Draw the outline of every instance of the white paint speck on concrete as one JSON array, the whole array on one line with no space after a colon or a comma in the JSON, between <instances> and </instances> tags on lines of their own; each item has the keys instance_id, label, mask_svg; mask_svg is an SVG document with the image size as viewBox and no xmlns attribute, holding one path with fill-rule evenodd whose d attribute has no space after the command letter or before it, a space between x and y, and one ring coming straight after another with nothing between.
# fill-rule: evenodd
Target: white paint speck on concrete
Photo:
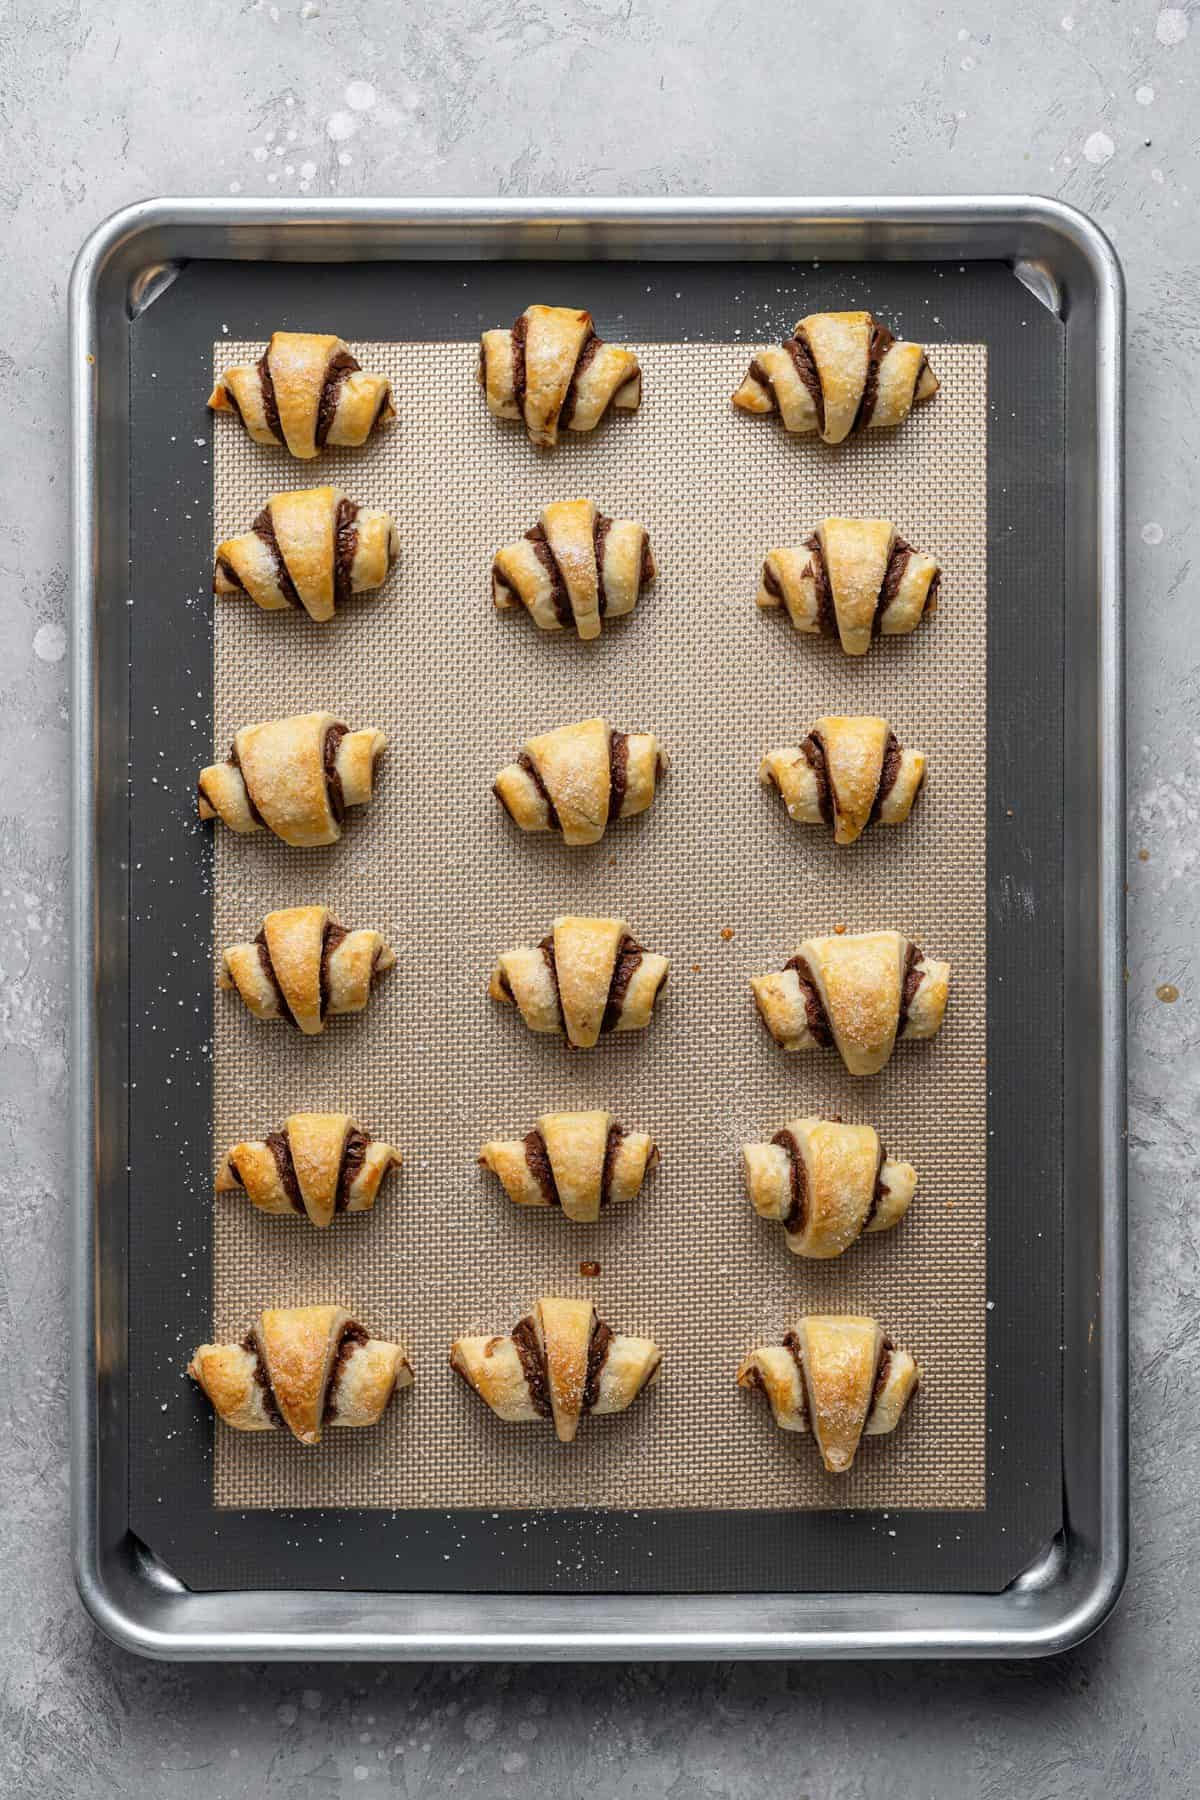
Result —
<instances>
[{"instance_id":1,"label":"white paint speck on concrete","mask_svg":"<svg viewBox=\"0 0 1200 1800\"><path fill-rule=\"evenodd\" d=\"M64 657L66 649L66 635L63 627L56 623L47 623L38 628L33 640L33 648L37 657L44 662L57 663Z\"/></svg>"},{"instance_id":2,"label":"white paint speck on concrete","mask_svg":"<svg viewBox=\"0 0 1200 1800\"><path fill-rule=\"evenodd\" d=\"M376 91L371 83L361 80L354 80L347 84L344 93L346 103L353 111L361 112L370 110L376 104Z\"/></svg>"},{"instance_id":3,"label":"white paint speck on concrete","mask_svg":"<svg viewBox=\"0 0 1200 1800\"><path fill-rule=\"evenodd\" d=\"M1143 542L1150 546L1160 545L1164 539L1164 530L1161 524L1156 521L1149 521L1142 526L1141 535Z\"/></svg>"},{"instance_id":4,"label":"white paint speck on concrete","mask_svg":"<svg viewBox=\"0 0 1200 1800\"><path fill-rule=\"evenodd\" d=\"M1155 34L1158 42L1165 46L1179 45L1187 36L1189 29L1189 19L1187 13L1181 8L1167 8L1160 12L1156 21Z\"/></svg>"},{"instance_id":5,"label":"white paint speck on concrete","mask_svg":"<svg viewBox=\"0 0 1200 1800\"><path fill-rule=\"evenodd\" d=\"M339 110L331 114L326 121L325 129L328 137L335 142L349 140L358 129L359 122L352 112Z\"/></svg>"},{"instance_id":6,"label":"white paint speck on concrete","mask_svg":"<svg viewBox=\"0 0 1200 1800\"><path fill-rule=\"evenodd\" d=\"M1083 153L1087 161L1096 166L1101 166L1111 159L1115 151L1114 141L1107 133L1099 130L1090 134L1083 144Z\"/></svg>"},{"instance_id":7,"label":"white paint speck on concrete","mask_svg":"<svg viewBox=\"0 0 1200 1800\"><path fill-rule=\"evenodd\" d=\"M1145 84L1138 87L1135 92L1135 99L1139 105L1148 106L1152 103L1155 97L1155 90L1151 85Z\"/></svg>"}]
</instances>

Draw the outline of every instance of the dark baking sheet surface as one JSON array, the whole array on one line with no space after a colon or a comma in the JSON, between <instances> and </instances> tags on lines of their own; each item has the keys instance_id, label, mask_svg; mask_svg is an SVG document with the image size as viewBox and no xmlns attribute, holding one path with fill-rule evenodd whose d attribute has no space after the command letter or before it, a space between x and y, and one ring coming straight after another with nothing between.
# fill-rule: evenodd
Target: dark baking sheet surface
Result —
<instances>
[{"instance_id":1,"label":"dark baking sheet surface","mask_svg":"<svg viewBox=\"0 0 1200 1800\"><path fill-rule=\"evenodd\" d=\"M131 325L131 720L129 1253L130 1527L188 1587L517 1592L998 1591L1029 1564L1061 1527L1061 1345L1064 509L1066 469L1063 327L999 264L596 263L570 266L570 292L585 295L603 335L639 341L773 341L807 311L866 306L918 342L973 341L989 345L988 1053L989 1129L988 1507L976 1512L734 1512L218 1511L211 1503L212 1414L182 1375L190 1351L210 1333L211 1165L209 1100L213 971L210 838L188 825L196 775L212 754L210 344L221 335L265 340L273 328L338 329L346 338L463 339L564 287L564 265L521 262L304 265L194 262Z\"/></svg>"}]
</instances>

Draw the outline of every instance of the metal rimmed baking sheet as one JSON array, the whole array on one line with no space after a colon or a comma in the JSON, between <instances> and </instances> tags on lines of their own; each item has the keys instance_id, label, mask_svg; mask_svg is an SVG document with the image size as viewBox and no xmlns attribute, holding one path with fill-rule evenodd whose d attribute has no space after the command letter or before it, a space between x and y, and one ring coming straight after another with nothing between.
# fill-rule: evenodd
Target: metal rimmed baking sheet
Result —
<instances>
[{"instance_id":1,"label":"metal rimmed baking sheet","mask_svg":"<svg viewBox=\"0 0 1200 1800\"><path fill-rule=\"evenodd\" d=\"M790 240L793 250L800 247L794 232L801 229L804 234L804 248L819 248L828 256L830 240L837 241L838 237L844 241L848 241L840 220L836 220L827 227L823 227L819 230L810 220L810 227L801 227L787 209L782 209L768 224L764 221L759 221L763 227L763 236L757 240L757 249L760 255L766 248L777 248L783 234L790 234ZM1072 539L1072 527L1076 521L1076 513L1080 501L1087 505L1087 494L1069 493L1065 507L1065 527L1067 527L1067 540L1065 540L1065 556L1067 556L1067 581L1065 581L1065 595L1069 604L1075 584L1070 579L1070 571L1072 571L1072 557L1079 553L1079 544ZM1070 418L1072 418L1072 407L1078 410L1080 389L1078 384L1080 375L1086 376L1090 367L1090 362L1084 362L1082 371L1076 371L1076 381L1072 388L1072 355L1070 355L1070 333L1067 333L1067 347L1065 347L1065 362L1067 362L1067 413L1067 422L1070 426ZM711 229L711 221L699 220L694 220L684 226L684 221L678 221L677 227L669 227L667 221L661 220L657 224L664 228L667 237L673 229L680 233L686 230L692 235L687 247L694 255L694 244L705 236L705 232ZM431 274L426 270L416 270L421 279L415 279L408 284L416 294L416 299L414 299L415 317L419 317L419 311L423 302L423 288L429 288L425 296L425 303L432 312L432 300L430 296L435 290L425 280L426 275ZM1078 262L1074 268L1074 276L1070 267L1070 255L1063 251L1063 270L1061 270L1061 277L1065 286L1069 286L1069 277L1076 282L1076 292L1084 296L1088 286L1079 269ZM1019 720L1022 715L1022 707L1016 705L1009 715L999 718L999 732L995 738L995 742L999 743L1000 752L1004 752L1007 742L1006 733L1010 730L1014 720ZM813 1597L804 1597L804 1603L801 1608L802 1614L807 1621L818 1617L822 1611L826 1611L826 1605L821 1597ZM155 819L151 806L146 807L146 816L139 827L152 833L160 826L166 832L167 821L166 800L164 798L164 812L162 812L162 819ZM1070 1159L1074 1156L1078 1156L1078 1143L1072 1143L1072 1136L1070 1136L1070 1120L1060 1137L1066 1152L1067 1172L1070 1172ZM1069 985L1066 990L1069 995L1069 1004L1075 1004L1081 994L1087 999L1087 995L1083 994L1083 983L1078 983L1071 970L1067 967L1067 976L1069 976ZM613 227L612 248L619 248L624 240L621 236L622 232L635 232L635 226L631 220L622 220L617 227ZM1073 687L1068 682L1067 687L1067 705L1074 706L1081 704L1081 696L1088 692L1086 687L1078 681ZM725 240L728 248L736 248L741 255L745 256L745 238L739 235L737 230L730 227L729 234ZM1028 481L1032 473L1026 463L1024 468L1014 463L1009 471L1016 487L1022 481ZM737 1582L742 1579L745 1572L739 1563L738 1558L734 1554L728 1565L730 1582ZM1069 659L1063 662L1063 652L1058 652L1058 667L1063 668L1068 668L1072 662L1078 662L1081 645L1077 643L1070 647ZM1054 653L1054 646L1049 646L1049 653L1042 658L1043 670L1050 670L1047 679L1052 680L1056 666L1056 653ZM607 268L602 265L596 265L596 283L602 283L608 279L615 279L621 272ZM791 1641L797 1645L804 1645L804 1625L801 1621L801 1613L795 1613L794 1617L796 1630ZM1107 898L1098 872L1091 889L1099 905L1100 898ZM1084 903L1080 896L1087 894L1087 887L1083 889L1070 889L1072 896L1072 907L1078 911L1080 905ZM1022 401L1026 405L1045 405L1048 396L1035 394L1032 398L1026 395ZM139 1497L140 1501L149 1501L149 1489L153 1489L155 1482L152 1475L150 1481L142 1480L142 1493ZM1102 1002L1106 990L1102 983L1094 983L1092 990L1092 1004L1096 1003L1096 994ZM947 1597L945 1606L941 1606L941 1612L939 1616L945 1620L954 1616L954 1607L950 1606L950 1601ZM1034 228L1036 221L1034 219L1034 225L1013 230L1013 247L1020 248L1020 243L1016 243L1016 239L1020 238L1020 230L1026 230L1036 235ZM1051 247L1055 235L1048 220L1043 225L1043 231L1047 237L1047 248ZM853 1557L844 1554L848 1575L847 1586L853 1582ZM542 1610L548 1630L556 1610L551 1605ZM1013 1427L1013 1431L1006 1437L1006 1454L1010 1452L1013 1442L1013 1436L1020 1435L1020 1427ZM162 305L162 301L156 303L148 312L144 318L144 324L151 324L155 318L155 310ZM693 1648L693 1652L700 1655L700 1647L703 1641L701 1636L693 1636L689 1642ZM689 309L694 317L703 317L703 302L697 302ZM383 1634L376 1642L376 1647L382 1651L389 1649L389 1643L387 1643L387 1634ZM591 1616L597 1620L597 1629L599 1629L599 1619L602 1613L597 1613L596 1608L599 1604L599 1597L590 1597L594 1603ZM1070 826L1065 847L1068 856L1074 850L1079 851L1078 844L1071 845ZM1057 1571L1054 1571L1054 1580L1049 1581L1049 1588L1064 1588ZM430 237L430 247L434 247L431 241L441 235L441 221L437 221L437 229L432 230ZM916 239L921 239L928 230L934 230L934 225L928 225L916 233ZM1102 754L1106 747L1101 742L1101 754L1099 754L1099 768L1106 769L1105 759ZM680 1580L680 1574L676 1568L671 1568L671 1575L667 1575L667 1580ZM481 245L487 241L485 232L480 232L475 241L475 245ZM716 244L716 239L711 239L707 245L707 254L711 257ZM889 279L896 279L900 274L902 280L901 270L892 269L887 272ZM1112 687L1109 683L1105 690L1105 702L1112 700ZM1067 1313L1070 1319L1070 1279L1067 1283ZM745 220L750 220L755 209L748 209L740 216ZM499 270L489 270L489 284L493 284ZM1007 283L1011 283L1011 276L1007 270L999 270L998 274L1002 274ZM1000 1318L993 1328L999 1332L1004 1331L1004 1322ZM512 277L506 269L499 286L504 286L504 281L511 281ZM876 1605L876 1616L880 1616L880 1601L877 1596L873 1598ZM338 270L337 275L343 279L350 274L349 270ZM1097 655L1105 649L1105 642L1101 638L1101 643L1097 644ZM1045 708L1033 719L1036 725L1036 718L1041 718L1045 723ZM200 270L190 270L186 273L190 277L201 274ZM136 1106L133 1115L136 1130L139 1117ZM837 1538L837 1530L829 1525L829 1535ZM993 239L990 250L999 250L999 243ZM1090 622L1092 633L1096 629L1096 620L1093 616ZM783 1642L777 1633L773 1635L772 1642L776 1643ZM343 328L353 333L355 326L352 322ZM1004 577L1005 562L1000 562L1000 576ZM1097 393L1097 383L1092 381L1092 396ZM306 281L310 281L315 273L310 270L306 276ZM237 1545L232 1550L232 1558L236 1562L237 1552ZM821 1522L818 1530L826 1531L826 1521ZM1106 330L1112 328L1112 319L1106 320ZM452 1616L455 1611L452 1606L444 1616ZM403 233L399 235L397 248L404 248L399 238L403 238ZM1067 1099L1070 1103L1070 1084L1067 1084ZM997 552L1002 559L1002 545L998 545ZM1072 815L1069 808L1064 808L1069 820ZM164 895L172 890L164 883ZM860 1638L859 1642L867 1646L867 1638ZM1022 1600L1022 1606L1029 1607L1029 1600ZM834 1643L833 1638L824 1638L823 1642ZM880 301L880 310L885 310L885 302ZM747 1586L754 1586L754 1580L747 1580ZM709 275L710 280L712 276L712 270L705 270L705 274ZM1107 439L1101 433L1101 443L1106 443ZM196 606L200 601L200 594L196 593ZM830 281L834 277L826 272L826 278ZM1108 1399L1112 1400L1112 1390L1108 1390ZM859 243L858 248L864 247L865 239ZM180 751L180 765L182 765L182 756L185 752ZM525 270L521 270L515 274L525 275ZM1021 584L1014 582L1013 591ZM1096 861L1096 869L1101 869L1101 864ZM1102 366L1098 374L1106 374ZM1076 504L1076 509L1072 510L1072 499ZM1112 1269L1112 1261L1108 1266L1108 1274ZM1029 1364L1025 1364L1025 1372L1029 1372ZM1102 379L1098 386L1103 389L1104 384ZM676 291L683 292L685 290L678 290L678 281L676 281ZM1115 606L1115 591L1111 598ZM1070 1207L1067 1211L1067 1219L1070 1219ZM1025 1394L1029 1389L1029 1384L1025 1384ZM1083 326L1078 326L1081 330L1088 320L1083 320ZM915 243L909 247L919 247L919 243ZM142 1469L142 1476L146 1476L146 1469ZM801 1597L797 1597L797 1604L801 1604ZM766 1632L763 1636L763 1643L766 1643ZM1105 621L1105 617L1101 617L1101 626ZM883 1613L887 1613L887 1607L883 1606ZM929 213L931 219L936 209ZM1025 296L1025 304L1034 304L1029 302ZM680 1600L685 1603L685 1598L680 1595ZM169 293L163 297L169 301ZM1079 319L1079 311L1076 311L1076 319ZM255 326L259 326L259 320L255 320ZM1076 981L1076 985L1072 989L1072 981ZM945 239L943 239L943 250L945 250ZM193 288L193 299L197 289ZM1042 496L1043 504L1045 504L1045 495ZM997 1312L1000 1312L1000 1305L997 1305ZM587 1615L581 1615L582 1622ZM729 1642L735 1642L731 1635ZM662 243L658 243L658 248L662 248ZM176 283L176 288L180 288L180 283ZM1112 369L1108 369L1108 374L1112 374ZM1113 645L1108 643L1108 651ZM1096 850L1097 846L1092 846L1092 850ZM1108 1224L1112 1224L1112 1220L1108 1219ZM531 221L531 229L533 229L533 221ZM1079 338L1079 342L1083 342L1083 338ZM1098 660L1095 668L1099 668ZM1117 1048L1119 1048L1119 1040L1117 1040ZM509 308L509 310L516 310L516 308ZM164 371L160 371L161 378ZM913 274L909 271L904 274ZM1109 1076L1113 1071L1108 1071ZM1084 304L1080 300L1078 304ZM183 1150L187 1150L186 1144ZM1099 517L1096 512L1095 517Z\"/></svg>"}]
</instances>

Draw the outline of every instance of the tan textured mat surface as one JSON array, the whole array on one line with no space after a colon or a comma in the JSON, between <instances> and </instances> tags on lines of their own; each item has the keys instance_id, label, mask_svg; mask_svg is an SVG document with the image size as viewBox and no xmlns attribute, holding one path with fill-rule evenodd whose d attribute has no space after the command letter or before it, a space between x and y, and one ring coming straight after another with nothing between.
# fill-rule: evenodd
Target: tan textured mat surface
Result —
<instances>
[{"instance_id":1,"label":"tan textured mat surface","mask_svg":"<svg viewBox=\"0 0 1200 1800\"><path fill-rule=\"evenodd\" d=\"M214 1497L220 1506L978 1507L985 1502L986 349L942 345L932 357L943 391L902 428L835 451L729 407L749 356L745 345L655 345L644 348L645 405L543 455L485 413L469 344L359 345L362 365L392 375L400 417L390 433L306 465L253 445L231 418L213 420L216 536L245 531L270 492L329 481L397 516L402 560L383 592L354 601L326 626L233 600L215 603L215 740L220 755L243 723L321 707L390 736L379 792L334 848L307 852L217 829L215 948L253 934L269 908L325 900L345 924L378 926L398 960L364 1017L334 1020L317 1040L253 1020L232 994L215 998L214 1155L306 1108L345 1108L403 1150L406 1165L371 1215L339 1219L328 1232L259 1214L235 1194L215 1200L214 1335L239 1337L262 1305L337 1300L409 1350L417 1382L373 1432L329 1431L320 1449L217 1429ZM854 1082L832 1052L786 1057L753 1012L747 977L782 965L801 939L844 922L850 931L896 926L955 966L947 1024L933 1044L900 1046L882 1076ZM545 1426L503 1426L447 1369L448 1343L461 1332L506 1330L540 1292L588 1293L615 1328L653 1335L666 1351L661 1380L622 1417L585 1421L570 1449ZM923 1391L895 1436L866 1442L848 1478L825 1478L811 1440L776 1431L764 1402L734 1387L738 1359L804 1310L873 1312L926 1369ZM834 513L885 516L944 565L941 608L932 622L856 661L753 606L762 556ZM744 1199L738 1148L810 1110L876 1123L891 1153L915 1162L921 1183L908 1220L827 1265L798 1260ZM532 1034L484 994L496 951L539 939L559 911L616 913L673 967L651 1027L580 1054ZM492 552L532 525L545 501L579 495L648 525L660 575L633 615L589 645L492 610L487 580ZM490 794L491 779L527 735L592 715L657 732L673 761L653 809L583 851L516 831ZM837 852L827 832L795 825L755 777L764 750L798 742L818 714L877 711L929 759L929 785L909 823ZM513 1207L474 1159L486 1137L524 1135L542 1111L592 1105L656 1136L664 1161L636 1201L587 1228ZM214 347L216 372L262 348L225 341Z\"/></svg>"}]
</instances>

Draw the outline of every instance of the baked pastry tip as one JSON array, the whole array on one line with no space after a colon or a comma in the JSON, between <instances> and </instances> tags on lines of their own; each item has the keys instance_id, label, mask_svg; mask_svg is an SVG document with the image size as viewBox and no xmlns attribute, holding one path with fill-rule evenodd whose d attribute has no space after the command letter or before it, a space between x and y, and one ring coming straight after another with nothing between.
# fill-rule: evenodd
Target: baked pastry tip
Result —
<instances>
[{"instance_id":1,"label":"baked pastry tip","mask_svg":"<svg viewBox=\"0 0 1200 1800\"><path fill-rule=\"evenodd\" d=\"M254 1017L265 1022L284 1018L306 1035L320 1035L329 1016L364 1011L377 979L395 965L395 954L376 930L344 928L324 905L305 905L269 912L254 941L230 945L223 954L219 987L237 992Z\"/></svg>"},{"instance_id":2,"label":"baked pastry tip","mask_svg":"<svg viewBox=\"0 0 1200 1800\"><path fill-rule=\"evenodd\" d=\"M285 446L292 456L305 461L316 457L326 445L355 447L363 444L373 431L396 417L389 380L363 371L343 339L329 334L275 331L257 364L231 366L217 382L207 403L211 410L233 414L257 444Z\"/></svg>"},{"instance_id":3,"label":"baked pastry tip","mask_svg":"<svg viewBox=\"0 0 1200 1800\"><path fill-rule=\"evenodd\" d=\"M850 1470L863 1436L882 1436L894 1431L917 1390L922 1374L911 1354L897 1349L875 1319L859 1316L808 1315L797 1320L780 1345L759 1346L744 1358L737 1372L738 1386L765 1395L777 1426L784 1430L813 1434L826 1471L837 1475Z\"/></svg>"},{"instance_id":4,"label":"baked pastry tip","mask_svg":"<svg viewBox=\"0 0 1200 1800\"><path fill-rule=\"evenodd\" d=\"M588 845L601 841L610 822L645 812L655 799L657 782L669 764L653 733L615 731L600 717L556 729L527 740L515 762L498 771L492 790L513 822L526 832L558 831L568 845Z\"/></svg>"},{"instance_id":5,"label":"baked pastry tip","mask_svg":"<svg viewBox=\"0 0 1200 1800\"><path fill-rule=\"evenodd\" d=\"M293 1113L263 1140L244 1140L232 1146L221 1161L214 1184L217 1193L243 1193L256 1208L268 1214L306 1217L314 1227L327 1228L338 1214L371 1211L385 1177L401 1166L401 1153L390 1144L373 1138L347 1113Z\"/></svg>"},{"instance_id":6,"label":"baked pastry tip","mask_svg":"<svg viewBox=\"0 0 1200 1800\"><path fill-rule=\"evenodd\" d=\"M875 716L825 716L818 719L801 745L769 751L760 764L759 782L778 791L793 821L830 826L838 845L854 844L870 824L898 825L908 818L926 779L926 757L920 752L902 748L886 720Z\"/></svg>"},{"instance_id":7,"label":"baked pastry tip","mask_svg":"<svg viewBox=\"0 0 1200 1800\"><path fill-rule=\"evenodd\" d=\"M800 546L773 548L765 559L756 603L760 609L784 608L794 629L804 634L837 636L846 655L866 655L876 637L908 635L938 607L941 573L938 562L911 547L887 520L828 518Z\"/></svg>"},{"instance_id":8,"label":"baked pastry tip","mask_svg":"<svg viewBox=\"0 0 1200 1800\"><path fill-rule=\"evenodd\" d=\"M918 946L897 930L806 939L780 972L751 979L755 1004L770 1034L785 1050L796 1052L831 1046L837 1049L850 1075L873 1075L885 1066L899 1040L933 1038L941 1028L948 998L951 965L928 957Z\"/></svg>"},{"instance_id":9,"label":"baked pastry tip","mask_svg":"<svg viewBox=\"0 0 1200 1800\"><path fill-rule=\"evenodd\" d=\"M648 1025L670 967L667 957L644 949L629 933L625 920L615 918L563 916L555 919L551 933L536 946L522 946L501 954L488 987L490 999L517 1008L526 1026L535 1033L565 1035L572 1048L594 1048L603 1032L641 1030Z\"/></svg>"},{"instance_id":10,"label":"baked pastry tip","mask_svg":"<svg viewBox=\"0 0 1200 1800\"><path fill-rule=\"evenodd\" d=\"M606 1110L545 1114L522 1140L490 1140L481 1147L479 1162L497 1176L511 1202L526 1207L558 1207L569 1221L595 1223L608 1206L632 1201L640 1191L645 1177L659 1163L659 1153L648 1133L624 1130Z\"/></svg>"},{"instance_id":11,"label":"baked pastry tip","mask_svg":"<svg viewBox=\"0 0 1200 1800\"><path fill-rule=\"evenodd\" d=\"M474 1336L457 1338L450 1350L450 1365L504 1422L552 1421L560 1442L573 1442L582 1417L624 1412L658 1373L663 1354L652 1340L616 1333L599 1318L591 1301L544 1296L507 1336Z\"/></svg>"},{"instance_id":12,"label":"baked pastry tip","mask_svg":"<svg viewBox=\"0 0 1200 1800\"><path fill-rule=\"evenodd\" d=\"M491 573L492 604L501 612L523 607L539 629L550 632L573 628L583 641L599 638L604 621L632 614L644 589L654 580L656 569L645 527L635 521L613 519L601 513L590 499L555 502L545 507L537 524L517 541L501 548L494 557Z\"/></svg>"},{"instance_id":13,"label":"baked pastry tip","mask_svg":"<svg viewBox=\"0 0 1200 1800\"><path fill-rule=\"evenodd\" d=\"M237 733L227 760L203 769L198 780L198 815L202 822L217 819L240 835L266 829L293 847L327 846L340 840L347 808L366 805L371 800L377 765L386 747L386 734L372 727L353 731L326 711L246 726Z\"/></svg>"},{"instance_id":14,"label":"baked pastry tip","mask_svg":"<svg viewBox=\"0 0 1200 1800\"><path fill-rule=\"evenodd\" d=\"M913 408L933 398L939 387L922 346L898 340L870 311L816 313L798 321L791 337L781 344L756 351L732 404L756 415L778 412L788 432L819 433L826 443L837 445L856 433L903 423Z\"/></svg>"},{"instance_id":15,"label":"baked pastry tip","mask_svg":"<svg viewBox=\"0 0 1200 1800\"><path fill-rule=\"evenodd\" d=\"M595 332L591 314L585 310L531 304L510 327L487 330L482 334L477 376L493 418L522 420L533 445L553 448L562 429L583 432L593 430L610 408L631 412L641 406L642 374L634 352L603 342Z\"/></svg>"},{"instance_id":16,"label":"baked pastry tip","mask_svg":"<svg viewBox=\"0 0 1200 1800\"><path fill-rule=\"evenodd\" d=\"M315 1447L326 1427L366 1427L378 1423L397 1389L411 1386L414 1373L401 1347L375 1337L345 1309L337 1304L265 1310L240 1343L200 1344L188 1365L187 1374L202 1388L221 1420L238 1431L263 1431L286 1427L301 1444Z\"/></svg>"}]
</instances>

